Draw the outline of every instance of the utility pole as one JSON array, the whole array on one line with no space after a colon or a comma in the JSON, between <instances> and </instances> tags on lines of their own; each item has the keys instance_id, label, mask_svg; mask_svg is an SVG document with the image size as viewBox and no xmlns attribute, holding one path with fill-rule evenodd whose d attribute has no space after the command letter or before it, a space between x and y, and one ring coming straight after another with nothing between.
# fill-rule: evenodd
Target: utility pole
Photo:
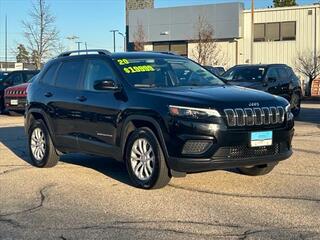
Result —
<instances>
[{"instance_id":1,"label":"utility pole","mask_svg":"<svg viewBox=\"0 0 320 240\"><path fill-rule=\"evenodd\" d=\"M5 71L7 71L8 66L7 51L7 47L8 49L7 44L7 16L6 14L5 21Z\"/></svg>"},{"instance_id":2,"label":"utility pole","mask_svg":"<svg viewBox=\"0 0 320 240\"><path fill-rule=\"evenodd\" d=\"M78 41L76 42L78 47L78 51L80 51L80 44L83 42ZM78 55L80 55L80 52L78 52Z\"/></svg>"},{"instance_id":3,"label":"utility pole","mask_svg":"<svg viewBox=\"0 0 320 240\"><path fill-rule=\"evenodd\" d=\"M116 46L115 35L118 31L119 33L119 30L111 30L109 31L113 33L113 42L114 52L116 52Z\"/></svg>"},{"instance_id":4,"label":"utility pole","mask_svg":"<svg viewBox=\"0 0 320 240\"><path fill-rule=\"evenodd\" d=\"M85 44L86 54L88 54L88 50L87 43L86 41Z\"/></svg>"},{"instance_id":5,"label":"utility pole","mask_svg":"<svg viewBox=\"0 0 320 240\"><path fill-rule=\"evenodd\" d=\"M118 33L118 34L122 36L124 39L124 51L126 51L126 35L125 34L120 32L119 30Z\"/></svg>"},{"instance_id":6,"label":"utility pole","mask_svg":"<svg viewBox=\"0 0 320 240\"><path fill-rule=\"evenodd\" d=\"M250 59L251 64L255 63L254 62L253 60L254 56L254 0L252 0L251 9L251 48L250 55L251 53Z\"/></svg>"}]
</instances>

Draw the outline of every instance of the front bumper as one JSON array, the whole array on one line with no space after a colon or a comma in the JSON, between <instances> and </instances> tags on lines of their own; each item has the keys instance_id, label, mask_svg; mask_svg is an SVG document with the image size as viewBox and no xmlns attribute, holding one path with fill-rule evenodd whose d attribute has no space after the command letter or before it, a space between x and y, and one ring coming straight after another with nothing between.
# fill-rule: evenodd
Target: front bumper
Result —
<instances>
[{"instance_id":1,"label":"front bumper","mask_svg":"<svg viewBox=\"0 0 320 240\"><path fill-rule=\"evenodd\" d=\"M199 156L175 156L169 155L168 160L168 164L171 169L178 172L197 172L221 169L225 169L245 166L262 165L270 163L275 163L289 158L292 154L292 150L291 143L294 132L293 128L283 128L279 129L273 129L273 145L266 147L249 147L250 137L250 131L245 131L241 130L237 131L232 131L228 130L216 132L213 145L206 153Z\"/></svg>"}]
</instances>

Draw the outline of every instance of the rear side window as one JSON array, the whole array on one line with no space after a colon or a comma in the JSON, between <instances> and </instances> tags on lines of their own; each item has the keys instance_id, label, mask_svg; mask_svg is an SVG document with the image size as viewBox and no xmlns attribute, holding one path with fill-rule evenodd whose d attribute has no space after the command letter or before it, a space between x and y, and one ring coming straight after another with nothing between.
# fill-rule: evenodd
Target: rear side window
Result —
<instances>
[{"instance_id":1,"label":"rear side window","mask_svg":"<svg viewBox=\"0 0 320 240\"><path fill-rule=\"evenodd\" d=\"M42 79L42 82L49 85L53 85L54 83L54 79L57 68L59 64L60 63L53 63L46 72Z\"/></svg>"},{"instance_id":2,"label":"rear side window","mask_svg":"<svg viewBox=\"0 0 320 240\"><path fill-rule=\"evenodd\" d=\"M78 87L77 86L80 80L81 73L83 66L83 61L79 60L77 61L72 61L64 62L59 69L56 80L56 86L64 88L74 89Z\"/></svg>"}]
</instances>

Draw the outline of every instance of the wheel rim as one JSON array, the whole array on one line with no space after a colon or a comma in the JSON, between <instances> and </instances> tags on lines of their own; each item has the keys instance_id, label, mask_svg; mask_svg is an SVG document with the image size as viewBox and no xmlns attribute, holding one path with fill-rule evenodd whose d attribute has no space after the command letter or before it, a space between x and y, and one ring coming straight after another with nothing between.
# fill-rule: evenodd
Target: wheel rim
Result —
<instances>
[{"instance_id":1,"label":"wheel rim","mask_svg":"<svg viewBox=\"0 0 320 240\"><path fill-rule=\"evenodd\" d=\"M141 180L145 181L150 179L152 175L154 170L155 156L153 149L150 143L144 138L138 138L133 144L131 150L130 158L132 170L136 177Z\"/></svg>"},{"instance_id":2,"label":"wheel rim","mask_svg":"<svg viewBox=\"0 0 320 240\"><path fill-rule=\"evenodd\" d=\"M45 155L46 146L45 137L43 131L39 128L35 128L32 133L31 138L31 151L35 159L39 161L43 160L43 159Z\"/></svg>"}]
</instances>

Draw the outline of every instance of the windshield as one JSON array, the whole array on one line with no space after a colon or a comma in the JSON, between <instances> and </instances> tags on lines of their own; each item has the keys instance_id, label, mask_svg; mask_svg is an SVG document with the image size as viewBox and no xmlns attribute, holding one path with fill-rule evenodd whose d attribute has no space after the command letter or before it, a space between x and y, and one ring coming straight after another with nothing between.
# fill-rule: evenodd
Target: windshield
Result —
<instances>
[{"instance_id":1,"label":"windshield","mask_svg":"<svg viewBox=\"0 0 320 240\"><path fill-rule=\"evenodd\" d=\"M252 67L248 66L249 67L235 67L230 69L222 75L223 78L228 81L233 81L252 82L257 82L262 81L266 70L264 67L255 67L257 66Z\"/></svg>"},{"instance_id":2,"label":"windshield","mask_svg":"<svg viewBox=\"0 0 320 240\"><path fill-rule=\"evenodd\" d=\"M131 85L140 88L148 88L192 86L203 86L224 85L224 82L208 71L197 64L187 59L173 58L167 58L169 59L161 58L127 58L125 59L114 59L114 61Z\"/></svg>"}]
</instances>

